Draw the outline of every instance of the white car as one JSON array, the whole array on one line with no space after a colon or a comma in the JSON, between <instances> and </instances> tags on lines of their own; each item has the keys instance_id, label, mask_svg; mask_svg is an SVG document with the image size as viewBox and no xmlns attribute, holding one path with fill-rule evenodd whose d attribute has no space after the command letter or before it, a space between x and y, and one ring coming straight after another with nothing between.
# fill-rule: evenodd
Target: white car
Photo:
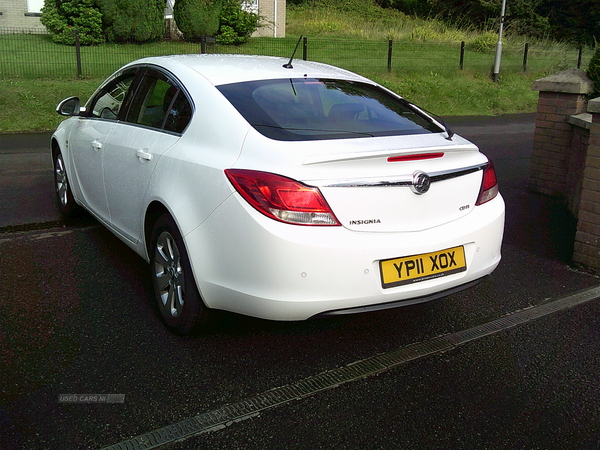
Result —
<instances>
[{"instance_id":1,"label":"white car","mask_svg":"<svg viewBox=\"0 0 600 450\"><path fill-rule=\"evenodd\" d=\"M167 327L179 335L205 329L219 309L272 320L294 320L391 308L434 299L470 286L493 271L500 262L505 210L492 163L472 143L453 133L440 121L387 89L359 75L328 65L270 57L232 55L184 55L148 58L129 63L106 80L83 107L75 96L62 101L56 110L69 118L61 123L53 135L51 144L59 209L67 216L82 206L150 264L157 306Z\"/></svg>"}]
</instances>

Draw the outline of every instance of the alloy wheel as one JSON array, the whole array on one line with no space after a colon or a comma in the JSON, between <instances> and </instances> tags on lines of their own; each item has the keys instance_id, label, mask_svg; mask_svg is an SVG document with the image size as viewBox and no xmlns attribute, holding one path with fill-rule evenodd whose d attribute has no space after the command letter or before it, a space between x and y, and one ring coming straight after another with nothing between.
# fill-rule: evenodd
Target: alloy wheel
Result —
<instances>
[{"instance_id":1,"label":"alloy wheel","mask_svg":"<svg viewBox=\"0 0 600 450\"><path fill-rule=\"evenodd\" d=\"M69 189L67 175L64 163L62 156L59 153L56 158L55 171L55 186L57 194L58 199L62 207L65 208L68 206L68 195Z\"/></svg>"},{"instance_id":2,"label":"alloy wheel","mask_svg":"<svg viewBox=\"0 0 600 450\"><path fill-rule=\"evenodd\" d=\"M185 282L183 269L181 261L181 255L174 238L168 231L163 231L158 237L156 242L154 262L154 272L159 295L163 312L172 317L178 317L183 310L185 290Z\"/></svg>"}]
</instances>

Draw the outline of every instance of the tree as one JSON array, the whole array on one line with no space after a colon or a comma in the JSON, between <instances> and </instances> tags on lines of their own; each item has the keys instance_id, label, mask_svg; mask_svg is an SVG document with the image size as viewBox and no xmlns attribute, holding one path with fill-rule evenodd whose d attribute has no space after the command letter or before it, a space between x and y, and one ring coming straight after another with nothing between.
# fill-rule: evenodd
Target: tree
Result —
<instances>
[{"instance_id":1,"label":"tree","mask_svg":"<svg viewBox=\"0 0 600 450\"><path fill-rule=\"evenodd\" d=\"M222 11L220 17L220 23L216 38L217 43L224 44L242 44L246 42L258 27L259 18L257 14L248 11L243 8L243 4L245 0L224 0Z\"/></svg>"},{"instance_id":2,"label":"tree","mask_svg":"<svg viewBox=\"0 0 600 450\"><path fill-rule=\"evenodd\" d=\"M75 30L78 31L80 45L89 45L101 43L105 41L104 35L102 29L102 15L95 5L95 0L45 0L40 20L50 33L54 42L62 44L71 45L75 45Z\"/></svg>"},{"instance_id":3,"label":"tree","mask_svg":"<svg viewBox=\"0 0 600 450\"><path fill-rule=\"evenodd\" d=\"M572 42L581 45L594 45L600 38L600 3L596 0L544 0L539 9L550 20L552 36L558 39Z\"/></svg>"},{"instance_id":4,"label":"tree","mask_svg":"<svg viewBox=\"0 0 600 450\"><path fill-rule=\"evenodd\" d=\"M539 13L540 6L544 0L509 0L507 4L506 18L508 30L518 34L533 37L543 38L548 36L550 29L550 24L549 19Z\"/></svg>"},{"instance_id":5,"label":"tree","mask_svg":"<svg viewBox=\"0 0 600 450\"><path fill-rule=\"evenodd\" d=\"M135 42L140 43L156 41L162 38L165 32L164 15L166 0L96 0L102 14L103 27L106 37L109 42Z\"/></svg>"},{"instance_id":6,"label":"tree","mask_svg":"<svg viewBox=\"0 0 600 450\"><path fill-rule=\"evenodd\" d=\"M587 74L590 79L594 82L594 88L596 93L600 92L600 46L597 46L595 51L589 63Z\"/></svg>"},{"instance_id":7,"label":"tree","mask_svg":"<svg viewBox=\"0 0 600 450\"><path fill-rule=\"evenodd\" d=\"M189 41L200 41L203 36L212 36L216 34L219 28L219 19L223 5L221 0L177 0L174 5L173 15L178 28L182 33L185 39Z\"/></svg>"}]
</instances>

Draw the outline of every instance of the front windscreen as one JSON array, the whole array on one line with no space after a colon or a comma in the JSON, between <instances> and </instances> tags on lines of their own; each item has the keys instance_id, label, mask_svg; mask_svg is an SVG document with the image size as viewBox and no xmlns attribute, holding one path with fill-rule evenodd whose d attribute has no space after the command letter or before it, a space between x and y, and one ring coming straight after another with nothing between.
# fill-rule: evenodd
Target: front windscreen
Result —
<instances>
[{"instance_id":1,"label":"front windscreen","mask_svg":"<svg viewBox=\"0 0 600 450\"><path fill-rule=\"evenodd\" d=\"M376 136L408 135L430 133L438 133L443 131L434 121L407 102L374 85L346 80L318 79L301 78L252 81L218 86L219 90L235 107L254 128L267 137L279 140L300 140L337 139Z\"/></svg>"}]
</instances>

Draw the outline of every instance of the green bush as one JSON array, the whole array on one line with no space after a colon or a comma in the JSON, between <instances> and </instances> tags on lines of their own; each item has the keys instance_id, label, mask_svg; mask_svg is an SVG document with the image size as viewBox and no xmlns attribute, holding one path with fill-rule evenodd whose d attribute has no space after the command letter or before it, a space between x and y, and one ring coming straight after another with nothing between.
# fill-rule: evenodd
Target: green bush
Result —
<instances>
[{"instance_id":1,"label":"green bush","mask_svg":"<svg viewBox=\"0 0 600 450\"><path fill-rule=\"evenodd\" d=\"M220 17L220 25L216 37L217 44L233 44L237 45L246 43L252 34L258 27L259 18L257 14L244 10L242 6L244 0L225 0Z\"/></svg>"},{"instance_id":2,"label":"green bush","mask_svg":"<svg viewBox=\"0 0 600 450\"><path fill-rule=\"evenodd\" d=\"M588 77L594 82L594 87L596 93L600 92L600 46L597 46L595 51L589 63L587 73Z\"/></svg>"},{"instance_id":3,"label":"green bush","mask_svg":"<svg viewBox=\"0 0 600 450\"><path fill-rule=\"evenodd\" d=\"M40 20L50 33L54 42L62 44L71 45L75 45L75 30L78 30L79 38L80 45L90 45L102 43L105 41L102 28L102 15L95 6L95 0L45 0Z\"/></svg>"},{"instance_id":4,"label":"green bush","mask_svg":"<svg viewBox=\"0 0 600 450\"><path fill-rule=\"evenodd\" d=\"M177 0L174 6L173 15L177 26L187 41L197 42L201 40L203 36L214 36L217 32L219 28L219 19L222 8L222 1L218 0Z\"/></svg>"},{"instance_id":5,"label":"green bush","mask_svg":"<svg viewBox=\"0 0 600 450\"><path fill-rule=\"evenodd\" d=\"M104 31L107 41L120 43L125 42L132 42L141 43L157 41L163 37L165 29L164 18L165 0L97 0L101 12Z\"/></svg>"}]
</instances>

